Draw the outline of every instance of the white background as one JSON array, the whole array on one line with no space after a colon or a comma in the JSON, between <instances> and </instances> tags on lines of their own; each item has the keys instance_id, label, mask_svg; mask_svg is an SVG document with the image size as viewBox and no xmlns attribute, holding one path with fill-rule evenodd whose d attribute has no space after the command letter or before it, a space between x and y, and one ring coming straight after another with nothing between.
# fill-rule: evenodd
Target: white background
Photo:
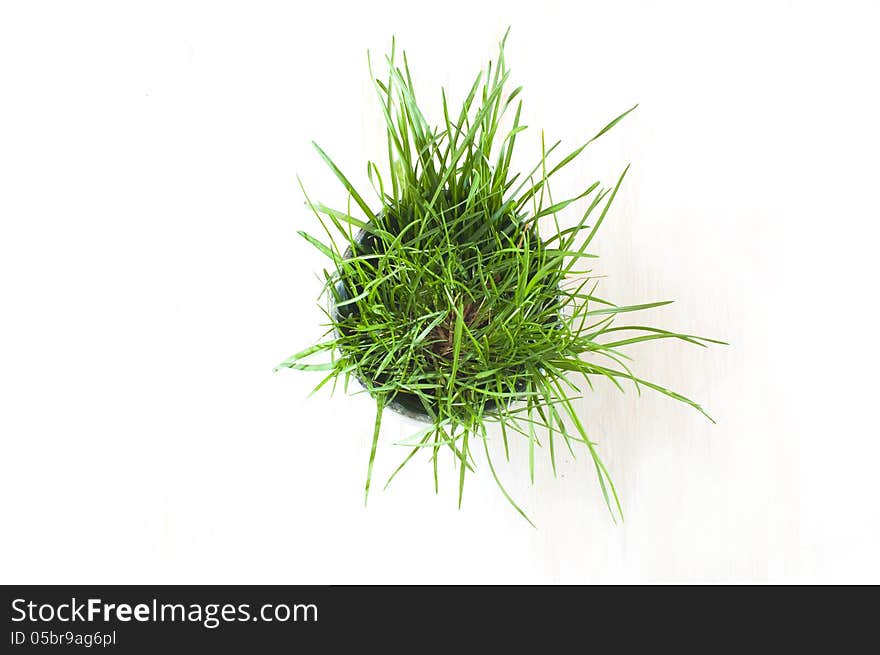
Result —
<instances>
[{"instance_id":1,"label":"white background","mask_svg":"<svg viewBox=\"0 0 880 655\"><path fill-rule=\"evenodd\" d=\"M277 3L2 3L0 27L0 581L7 583L708 582L880 582L880 435L877 426L877 284L880 16L877 3L586 3ZM458 511L451 460L443 461L440 495L433 494L430 464L417 458L384 494L380 485L406 452L392 445L414 426L388 417L377 461L377 484L365 510L362 493L374 409L366 396L305 397L317 377L271 367L321 334L316 298L321 258L295 232L316 227L294 182L298 172L315 198L342 206L346 197L308 144L316 139L360 187L366 188L365 161L384 158L383 132L366 67L367 48L379 62L394 33L407 50L422 102L437 121L441 84L459 100L509 24L513 83L526 86L520 166L536 160L541 129L571 148L637 101L640 108L562 176L559 196L598 178L609 184L628 161L634 165L598 240L603 295L622 303L674 299L678 302L643 317L649 323L729 340L733 346L705 349L654 342L631 349L640 374L699 399L718 420L717 426L669 399L600 387L579 405L618 485L627 513L624 525L611 524L586 456L562 459L557 480L542 457L534 487L528 485L525 447L498 471L539 527L531 529L503 500L481 459Z\"/></svg>"}]
</instances>

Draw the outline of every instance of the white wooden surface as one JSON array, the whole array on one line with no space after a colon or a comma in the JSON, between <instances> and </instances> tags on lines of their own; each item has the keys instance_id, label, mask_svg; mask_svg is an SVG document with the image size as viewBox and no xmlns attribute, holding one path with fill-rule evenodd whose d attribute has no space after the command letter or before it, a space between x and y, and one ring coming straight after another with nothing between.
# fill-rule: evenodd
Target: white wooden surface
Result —
<instances>
[{"instance_id":1,"label":"white wooden surface","mask_svg":"<svg viewBox=\"0 0 880 655\"><path fill-rule=\"evenodd\" d=\"M343 6L333 3L152 3L148 5L9 3L0 8L0 266L3 321L0 325L0 579L4 582L880 582L876 407L878 178L877 3L869 3L564 3L445 3L428 11L409 3L370 2ZM718 425L667 399L599 388L579 405L620 489L628 519L611 524L586 457L562 459L557 480L542 458L534 488L528 483L525 448L498 471L540 527L535 531L508 508L484 466L466 482L464 508L455 510L455 478L447 460L439 496L434 496L429 463L417 461L364 510L361 496L373 414L369 398L304 397L316 379L271 367L318 336L315 274L322 262L295 234L313 224L293 179L298 171L313 195L331 204L345 199L308 144L314 137L362 187L366 159L383 157L381 124L367 78L365 49L383 53L393 32L407 50L423 103L436 108L441 83L458 99L507 26L512 25L508 54L515 84L523 84L528 135L521 140L522 165L537 155L540 129L572 146L636 101L642 105L565 177L558 195L599 177L609 183L628 161L634 166L597 242L605 295L623 303L676 299L644 320L733 342L710 350L654 343L633 349L639 373L703 401ZM390 445L412 426L388 420L377 462L378 479L391 472L404 452Z\"/></svg>"}]
</instances>

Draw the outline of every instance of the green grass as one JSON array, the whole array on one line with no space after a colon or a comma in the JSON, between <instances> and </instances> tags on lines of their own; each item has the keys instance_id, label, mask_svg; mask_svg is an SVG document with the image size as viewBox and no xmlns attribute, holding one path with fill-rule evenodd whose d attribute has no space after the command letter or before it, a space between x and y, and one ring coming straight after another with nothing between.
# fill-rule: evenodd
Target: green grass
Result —
<instances>
[{"instance_id":1,"label":"green grass","mask_svg":"<svg viewBox=\"0 0 880 655\"><path fill-rule=\"evenodd\" d=\"M627 110L574 150L552 160L560 141L543 150L534 167L524 173L511 171L511 155L522 131L520 87L506 91L509 74L501 41L498 58L476 77L462 106L454 112L441 92L442 123L430 125L416 99L406 54L399 63L393 46L387 61L387 78L373 80L387 128L389 165L383 174L373 161L366 166L374 195L365 198L316 143L317 152L345 188L349 201L344 212L305 198L324 234L299 233L329 259L322 295L330 298L326 339L286 360L279 367L324 372L315 390L341 380L346 390L354 377L376 401L377 410L364 497L369 493L384 408L405 406L422 414L429 425L411 440L406 458L392 475L421 453L433 464L435 490L439 487L437 462L442 453L450 453L456 463L459 507L467 475L477 469L477 458L482 456L503 494L525 519L531 521L503 488L488 448L489 426L496 423L509 460L509 438L527 440L529 473L533 482L537 448L548 454L554 473L560 446L573 454L579 447L589 452L610 515L624 516L615 486L572 402L583 394L576 380L604 380L623 391L625 382L652 389L705 413L698 403L634 374L622 349L638 342L672 338L701 346L718 341L641 325L616 324L633 312L666 305L665 301L621 307L595 295L597 281L592 275L590 245L614 201L629 167L610 188L593 182L573 198L553 201L549 180L634 109ZM579 220L563 230L557 214L579 206ZM538 223L543 218L554 226L548 235L539 233Z\"/></svg>"}]
</instances>

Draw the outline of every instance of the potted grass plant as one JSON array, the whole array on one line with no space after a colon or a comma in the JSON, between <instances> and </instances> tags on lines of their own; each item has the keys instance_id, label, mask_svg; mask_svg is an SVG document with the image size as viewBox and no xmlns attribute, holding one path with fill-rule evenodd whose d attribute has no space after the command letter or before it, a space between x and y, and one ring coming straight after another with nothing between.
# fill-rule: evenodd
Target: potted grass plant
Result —
<instances>
[{"instance_id":1,"label":"potted grass plant","mask_svg":"<svg viewBox=\"0 0 880 655\"><path fill-rule=\"evenodd\" d=\"M376 412L365 486L368 497L385 409L422 420L426 427L413 436L408 453L391 478L417 455L426 454L433 466L434 486L438 489L438 459L446 453L456 464L459 508L467 475L483 460L505 497L527 521L532 522L506 491L497 474L486 440L499 436L509 459L509 439L520 438L528 442L528 468L532 482L538 447L548 454L555 474L558 449L586 449L594 464L602 494L612 517L623 515L618 493L573 402L581 393L578 378L591 386L600 379L622 390L625 383L654 390L705 413L696 402L634 374L622 349L634 343L670 338L702 346L719 341L620 321L632 312L654 309L668 302L620 306L596 295L589 248L612 205L629 167L608 188L593 182L574 197L553 201L549 181L635 108L627 110L578 147L559 157L556 144L544 147L531 170L513 172L511 160L522 126L520 87L508 91L509 72L504 57L505 34L496 61L478 74L460 108L454 111L441 91L439 125L430 124L416 98L406 55L399 64L393 44L383 79L373 77L387 132L388 166L384 173L371 161L366 170L376 198L368 201L316 143L314 148L348 193L348 208L340 211L305 197L322 231L320 238L301 230L300 235L328 258L322 294L326 299L327 333L322 341L290 357L277 367L323 372L316 389L341 380L346 391L352 379L376 401ZM578 220L563 229L559 213L579 207Z\"/></svg>"}]
</instances>

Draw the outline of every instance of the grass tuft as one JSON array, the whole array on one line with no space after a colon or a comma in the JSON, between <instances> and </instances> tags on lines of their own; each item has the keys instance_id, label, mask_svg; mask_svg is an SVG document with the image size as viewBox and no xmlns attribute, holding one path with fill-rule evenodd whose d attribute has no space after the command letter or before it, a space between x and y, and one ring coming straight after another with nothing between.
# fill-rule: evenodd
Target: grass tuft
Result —
<instances>
[{"instance_id":1,"label":"grass tuft","mask_svg":"<svg viewBox=\"0 0 880 655\"><path fill-rule=\"evenodd\" d=\"M437 459L448 448L458 468L458 501L460 507L467 473L475 469L474 451L483 450L492 475L507 500L531 523L503 486L488 452L488 425L499 424L508 460L508 439L518 434L528 441L530 478L534 480L535 455L545 437L554 473L559 438L572 455L583 446L593 461L601 492L612 517L624 518L618 493L572 402L581 394L571 377L583 376L592 389L593 379L604 378L623 392L623 381L661 393L706 413L696 402L632 373L620 348L644 341L675 339L702 346L723 342L646 326L614 323L624 314L660 307L666 301L620 307L595 295L597 281L591 275L589 246L610 209L629 167L609 189L593 182L573 198L553 202L549 180L636 108L628 109L556 163L549 161L559 142L542 150L540 159L526 175L511 174L511 158L521 126L521 87L506 91L509 73L504 56L505 34L496 60L477 76L459 112L451 112L442 90L442 124L432 127L416 100L408 63L398 66L395 44L387 61L387 77L373 80L387 128L389 165L383 176L378 165L369 161L366 171L377 200L368 203L319 145L314 147L350 196L345 212L306 199L324 234L299 233L330 260L322 293L330 302L327 339L285 360L278 367L325 372L316 388L354 376L376 400L377 408L365 490L368 496L384 408L393 408L424 418L430 425L406 444L410 451L392 477L421 451L433 464L435 490L438 486ZM557 214L579 202L584 210L574 226L561 230ZM540 234L538 220L550 216L556 229ZM319 353L325 361L311 361Z\"/></svg>"}]
</instances>

